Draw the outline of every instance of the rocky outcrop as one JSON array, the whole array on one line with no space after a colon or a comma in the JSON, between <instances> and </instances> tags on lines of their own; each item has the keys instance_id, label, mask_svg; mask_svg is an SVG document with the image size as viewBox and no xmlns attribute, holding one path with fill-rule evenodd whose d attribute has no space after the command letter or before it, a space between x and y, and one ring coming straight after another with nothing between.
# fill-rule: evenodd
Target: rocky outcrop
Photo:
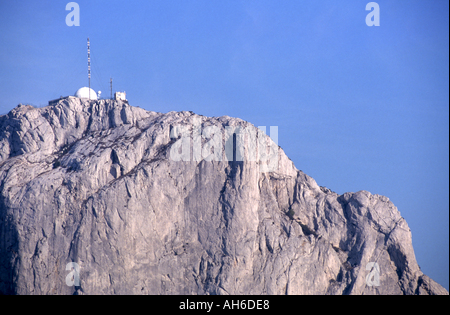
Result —
<instances>
[{"instance_id":1,"label":"rocky outcrop","mask_svg":"<svg viewBox=\"0 0 450 315\"><path fill-rule=\"evenodd\" d=\"M446 290L421 272L415 258L408 225L388 198L363 191L339 195L317 184L313 179L297 169L280 148L276 147L277 168L266 172L262 161L249 158L252 145L247 142L241 153L236 146L236 138L227 138L227 128L254 128L250 123L230 117L209 118L185 112L156 113L137 108L120 101L84 102L73 97L43 108L20 106L0 118L0 293L7 294L448 294ZM214 159L209 155L218 151L218 142L207 142L213 137L207 132L190 142L200 141L202 152L196 157L195 149L189 148L189 159L173 158L183 149L179 129L194 135L198 124L204 131L211 125L222 146L223 158L233 147L232 159ZM70 271L65 268L73 261L79 266L79 284L70 286ZM255 137L270 144L268 137L258 131ZM241 161L235 158L240 154L245 158Z\"/></svg>"}]
</instances>

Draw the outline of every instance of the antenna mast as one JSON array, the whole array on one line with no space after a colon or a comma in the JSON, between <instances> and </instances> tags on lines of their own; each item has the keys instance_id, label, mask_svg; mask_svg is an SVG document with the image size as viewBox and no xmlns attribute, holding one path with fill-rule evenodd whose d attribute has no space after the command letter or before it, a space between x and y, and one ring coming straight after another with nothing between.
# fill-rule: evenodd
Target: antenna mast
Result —
<instances>
[{"instance_id":1,"label":"antenna mast","mask_svg":"<svg viewBox=\"0 0 450 315\"><path fill-rule=\"evenodd\" d=\"M112 100L113 99L112 90L112 83L113 81L111 76L110 78L110 99Z\"/></svg>"},{"instance_id":2,"label":"antenna mast","mask_svg":"<svg viewBox=\"0 0 450 315\"><path fill-rule=\"evenodd\" d=\"M88 36L87 42L88 58L88 73L89 89L89 101L90 99L91 82L90 84L91 77L91 72L90 55L90 41Z\"/></svg>"}]
</instances>

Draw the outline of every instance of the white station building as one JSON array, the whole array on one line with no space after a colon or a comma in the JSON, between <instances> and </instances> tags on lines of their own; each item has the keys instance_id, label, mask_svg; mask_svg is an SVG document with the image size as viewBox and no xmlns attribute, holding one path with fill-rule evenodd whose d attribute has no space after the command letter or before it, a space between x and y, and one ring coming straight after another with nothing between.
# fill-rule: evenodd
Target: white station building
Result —
<instances>
[{"instance_id":1,"label":"white station building","mask_svg":"<svg viewBox=\"0 0 450 315\"><path fill-rule=\"evenodd\" d=\"M49 105L56 105L60 100L65 99L75 98L79 98L83 100L88 100L88 99L96 101L99 100L101 91L97 93L92 89L87 88L89 87L82 87L75 92L74 96L68 96L64 97L62 96L58 99L53 100L49 101ZM126 96L126 92L116 92L113 99L117 101L127 101Z\"/></svg>"}]
</instances>

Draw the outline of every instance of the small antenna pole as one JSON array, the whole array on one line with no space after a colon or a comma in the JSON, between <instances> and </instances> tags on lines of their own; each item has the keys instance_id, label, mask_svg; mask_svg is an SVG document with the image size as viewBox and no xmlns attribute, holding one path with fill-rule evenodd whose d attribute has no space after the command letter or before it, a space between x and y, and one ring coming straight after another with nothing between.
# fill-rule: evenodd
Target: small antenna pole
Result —
<instances>
[{"instance_id":1,"label":"small antenna pole","mask_svg":"<svg viewBox=\"0 0 450 315\"><path fill-rule=\"evenodd\" d=\"M88 37L87 41L88 57L88 73L89 89L89 100L92 98L90 98L91 82L90 84L91 78L91 72L90 55L90 41Z\"/></svg>"},{"instance_id":2,"label":"small antenna pole","mask_svg":"<svg viewBox=\"0 0 450 315\"><path fill-rule=\"evenodd\" d=\"M110 81L110 99L112 100L113 99L112 90L112 83L113 81L111 76Z\"/></svg>"}]
</instances>

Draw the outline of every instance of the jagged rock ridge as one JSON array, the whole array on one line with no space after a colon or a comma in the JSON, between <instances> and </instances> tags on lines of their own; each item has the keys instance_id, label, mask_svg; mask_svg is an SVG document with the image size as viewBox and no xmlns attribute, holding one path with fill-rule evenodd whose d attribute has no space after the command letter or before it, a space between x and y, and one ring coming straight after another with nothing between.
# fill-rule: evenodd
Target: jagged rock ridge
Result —
<instances>
[{"instance_id":1,"label":"jagged rock ridge","mask_svg":"<svg viewBox=\"0 0 450 315\"><path fill-rule=\"evenodd\" d=\"M194 120L201 121L202 126L218 126L223 130L228 126L252 126L247 122L230 117L210 118L187 112L154 113L137 108L120 101L85 102L79 99L65 99L53 106L36 109L30 106L20 106L0 118L0 293L11 294L449 294L446 290L421 272L415 259L409 226L388 198L363 191L339 195L317 184L313 179L297 169L279 147L278 152L278 170L270 172L260 172L261 162L217 161L174 161L169 154L177 139L169 137L174 126L192 126ZM80 267L80 286L68 286L66 265L75 261ZM379 269L378 283L368 274Z\"/></svg>"}]
</instances>

